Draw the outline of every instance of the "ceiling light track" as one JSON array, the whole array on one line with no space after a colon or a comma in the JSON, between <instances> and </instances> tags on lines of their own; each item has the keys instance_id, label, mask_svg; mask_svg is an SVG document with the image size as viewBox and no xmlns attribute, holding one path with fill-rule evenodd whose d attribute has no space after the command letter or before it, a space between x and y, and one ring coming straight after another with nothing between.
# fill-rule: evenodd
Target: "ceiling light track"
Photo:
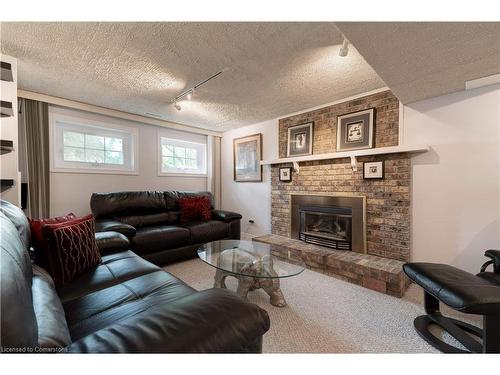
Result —
<instances>
[{"instance_id":1,"label":"ceiling light track","mask_svg":"<svg viewBox=\"0 0 500 375\"><path fill-rule=\"evenodd\" d=\"M223 71L219 71L206 79L200 82L194 86L184 91L180 94L174 98L173 103L175 108L180 111L182 109L178 102L181 99L185 97L186 99L191 100L194 95L196 89L211 80L223 73Z\"/></svg>"}]
</instances>

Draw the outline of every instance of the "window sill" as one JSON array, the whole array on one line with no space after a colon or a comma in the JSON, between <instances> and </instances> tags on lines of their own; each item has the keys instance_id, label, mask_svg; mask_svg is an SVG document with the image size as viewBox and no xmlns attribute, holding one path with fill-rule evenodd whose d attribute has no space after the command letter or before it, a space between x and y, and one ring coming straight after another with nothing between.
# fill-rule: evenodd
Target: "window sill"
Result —
<instances>
[{"instance_id":1,"label":"window sill","mask_svg":"<svg viewBox=\"0 0 500 375\"><path fill-rule=\"evenodd\" d=\"M206 174L199 174L181 173L158 173L158 177L187 177L202 178L206 178L209 176Z\"/></svg>"}]
</instances>

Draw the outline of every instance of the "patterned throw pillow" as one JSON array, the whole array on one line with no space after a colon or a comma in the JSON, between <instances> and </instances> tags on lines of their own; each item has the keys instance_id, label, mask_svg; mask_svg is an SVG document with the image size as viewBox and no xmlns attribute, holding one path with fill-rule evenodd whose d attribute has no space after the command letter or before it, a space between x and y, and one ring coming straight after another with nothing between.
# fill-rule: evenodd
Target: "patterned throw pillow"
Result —
<instances>
[{"instance_id":1,"label":"patterned throw pillow","mask_svg":"<svg viewBox=\"0 0 500 375\"><path fill-rule=\"evenodd\" d=\"M178 203L180 207L181 215L181 222L183 223L195 221L207 221L211 219L211 204L210 199L206 196L200 196L196 197L187 197L178 199Z\"/></svg>"},{"instance_id":2,"label":"patterned throw pillow","mask_svg":"<svg viewBox=\"0 0 500 375\"><path fill-rule=\"evenodd\" d=\"M46 224L42 226L42 230L46 243L46 251L44 255L47 260L47 268L53 279L56 286L60 286L66 284L85 271L97 265L101 262L101 256L96 243L95 236L94 219L92 215L62 223L52 224Z\"/></svg>"},{"instance_id":3,"label":"patterned throw pillow","mask_svg":"<svg viewBox=\"0 0 500 375\"><path fill-rule=\"evenodd\" d=\"M47 245L46 244L42 230L42 226L46 224L52 224L61 223L76 219L76 217L73 213L69 213L63 216L53 218L39 219L29 219L31 235L31 245L33 248L35 255L35 262L43 266L46 264L46 260L44 256L46 249L43 248Z\"/></svg>"}]
</instances>

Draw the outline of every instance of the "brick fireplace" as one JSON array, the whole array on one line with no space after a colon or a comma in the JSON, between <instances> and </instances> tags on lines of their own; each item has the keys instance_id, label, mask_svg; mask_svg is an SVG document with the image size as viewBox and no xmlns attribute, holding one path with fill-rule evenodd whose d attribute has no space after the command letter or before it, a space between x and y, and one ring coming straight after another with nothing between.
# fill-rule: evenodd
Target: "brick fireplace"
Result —
<instances>
[{"instance_id":1,"label":"brick fireplace","mask_svg":"<svg viewBox=\"0 0 500 375\"><path fill-rule=\"evenodd\" d=\"M358 171L353 171L349 158L301 162L299 172L294 172L290 183L279 180L279 168L292 165L288 163L271 165L271 215L272 235L260 237L255 240L274 244L278 251L294 251L310 268L369 288L400 297L408 285L408 281L401 270L402 264L410 259L410 208L411 162L409 153L358 157ZM333 152L335 148L337 115L375 107L376 118L374 126L374 147L398 146L399 101L389 90L354 100L286 118L279 120L279 157L286 157L288 127L307 122L314 121L313 154ZM349 229L347 221L322 221L314 217L312 212L308 229L300 231L301 214L298 209L297 197L305 197L305 208L317 209L322 201L326 207L346 208L339 198L360 202L350 214L356 213L362 220L352 221ZM363 180L363 162L384 161L384 180ZM343 250L338 247L328 246L313 237L339 238L348 237L346 230L351 231L351 248ZM342 217L349 216L349 211L341 211ZM313 235L307 242L302 234Z\"/></svg>"}]
</instances>

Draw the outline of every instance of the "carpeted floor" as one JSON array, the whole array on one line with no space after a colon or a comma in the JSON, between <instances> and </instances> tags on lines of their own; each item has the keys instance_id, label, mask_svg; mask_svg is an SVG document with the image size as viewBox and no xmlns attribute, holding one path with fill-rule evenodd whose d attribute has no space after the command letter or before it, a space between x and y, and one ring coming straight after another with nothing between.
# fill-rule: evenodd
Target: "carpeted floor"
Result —
<instances>
[{"instance_id":1,"label":"carpeted floor","mask_svg":"<svg viewBox=\"0 0 500 375\"><path fill-rule=\"evenodd\" d=\"M280 309L269 304L268 296L261 289L249 293L249 300L269 312L271 327L264 337L263 352L268 353L432 353L437 351L420 338L414 330L413 321L416 316L423 314L422 291L418 286L412 285L404 297L400 299L373 291L310 270L306 270L298 276L282 279L281 284L288 306ZM194 288L200 290L211 288L213 284L214 268L197 259L166 266L165 269L178 277ZM479 326L481 321L444 308L443 312ZM236 290L236 279L228 278L226 283L230 289ZM446 341L452 342L454 340L446 336Z\"/></svg>"}]
</instances>

